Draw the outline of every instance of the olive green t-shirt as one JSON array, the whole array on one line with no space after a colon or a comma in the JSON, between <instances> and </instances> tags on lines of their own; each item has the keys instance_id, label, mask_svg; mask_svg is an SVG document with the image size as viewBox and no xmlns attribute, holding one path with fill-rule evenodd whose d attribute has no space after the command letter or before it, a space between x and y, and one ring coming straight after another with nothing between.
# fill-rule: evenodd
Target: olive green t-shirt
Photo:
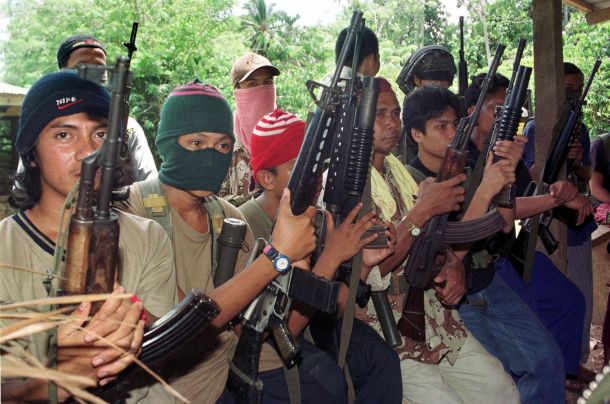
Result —
<instances>
[{"instance_id":1,"label":"olive green t-shirt","mask_svg":"<svg viewBox=\"0 0 610 404\"><path fill-rule=\"evenodd\" d=\"M204 347L193 347L192 354L189 361L182 363L175 373L180 375L171 378L171 385L193 403L215 403L222 393L228 377L229 361L234 351L237 339L233 331L225 331L216 336L216 341L211 341ZM186 223L177 212L170 208L173 250L174 250L177 284L186 293L192 289L199 290L207 294L214 289L211 261L212 257L210 232L203 234L197 232ZM130 187L130 194L129 199L121 204L121 208L140 216L146 216L146 210L140 188L135 184ZM242 214L233 206L224 200L217 198L223 210L225 217L245 220ZM235 268L235 274L244 269L249 256L249 252L240 251ZM254 246L254 240L251 230L247 228L245 240L248 246Z\"/></svg>"}]
</instances>

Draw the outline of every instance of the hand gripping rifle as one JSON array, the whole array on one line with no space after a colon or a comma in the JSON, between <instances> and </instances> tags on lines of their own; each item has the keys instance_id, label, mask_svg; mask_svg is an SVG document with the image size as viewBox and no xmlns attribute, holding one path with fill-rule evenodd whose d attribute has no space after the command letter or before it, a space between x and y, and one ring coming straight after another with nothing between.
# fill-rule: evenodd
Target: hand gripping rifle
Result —
<instances>
[{"instance_id":1,"label":"hand gripping rifle","mask_svg":"<svg viewBox=\"0 0 610 404\"><path fill-rule=\"evenodd\" d=\"M465 59L464 48L464 17L460 15L459 19L460 39L459 59L458 74L458 94L460 97L464 97L466 89L468 85L468 70L467 63Z\"/></svg>"},{"instance_id":2,"label":"hand gripping rifle","mask_svg":"<svg viewBox=\"0 0 610 404\"><path fill-rule=\"evenodd\" d=\"M553 129L553 137L541 178L541 186L531 183L525 196L534 196L548 193L549 186L557 181L564 163L571 167L571 162L567 160L567 155L572 144L576 141L579 134L578 128L580 124L582 109L586 102L586 98L594 78L601 64L601 60L597 59L587 81L580 99L575 101L571 100L567 101ZM555 252L559 244L550 230L550 224L553 218L553 211L549 210L536 217L528 218L523 222L521 230L511 251L511 258L519 270L529 278L529 264L525 265L532 260L527 257L532 255L535 245L531 238L539 237L549 255Z\"/></svg>"},{"instance_id":3,"label":"hand gripping rifle","mask_svg":"<svg viewBox=\"0 0 610 404\"><path fill-rule=\"evenodd\" d=\"M448 213L433 217L426 225L422 233L416 240L411 249L405 270L405 276L412 287L424 289L430 286L434 277L439 273L442 261L437 258L439 254L443 256L448 244L463 244L486 238L500 230L505 225L505 221L495 209L483 217L465 222L455 223L448 222ZM462 173L468 157L467 145L474 127L477 123L482 105L498 66L505 46L499 44L486 76L474 111L472 115L461 120L450 145L445 155L439 172L436 178L436 182L442 182Z\"/></svg>"}]
</instances>

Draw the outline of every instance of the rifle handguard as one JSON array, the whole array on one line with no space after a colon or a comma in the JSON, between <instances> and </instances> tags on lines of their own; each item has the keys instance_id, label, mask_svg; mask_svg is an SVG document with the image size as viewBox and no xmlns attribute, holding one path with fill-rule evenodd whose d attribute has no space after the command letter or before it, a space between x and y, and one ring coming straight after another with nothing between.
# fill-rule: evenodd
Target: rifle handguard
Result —
<instances>
[{"instance_id":1,"label":"rifle handguard","mask_svg":"<svg viewBox=\"0 0 610 404\"><path fill-rule=\"evenodd\" d=\"M141 353L138 359L148 366L153 365L158 365L170 359L181 349L202 332L219 313L219 308L215 302L200 292L192 290L175 308L153 323L145 333Z\"/></svg>"},{"instance_id":2,"label":"rifle handguard","mask_svg":"<svg viewBox=\"0 0 610 404\"><path fill-rule=\"evenodd\" d=\"M308 272L296 268L292 268L292 280L290 284L289 296L293 299L306 304L325 313L332 313L336 310L340 284L337 282L329 281L324 278Z\"/></svg>"}]
</instances>

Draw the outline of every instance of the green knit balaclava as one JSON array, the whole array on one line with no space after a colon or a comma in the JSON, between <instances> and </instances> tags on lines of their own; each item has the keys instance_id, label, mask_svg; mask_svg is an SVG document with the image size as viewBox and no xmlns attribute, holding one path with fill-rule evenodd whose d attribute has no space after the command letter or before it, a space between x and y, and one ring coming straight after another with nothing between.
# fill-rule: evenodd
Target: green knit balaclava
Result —
<instances>
[{"instance_id":1,"label":"green knit balaclava","mask_svg":"<svg viewBox=\"0 0 610 404\"><path fill-rule=\"evenodd\" d=\"M190 151L179 145L178 138L183 135L195 133L209 132L227 135L234 143L235 139L233 131L233 119L231 110L226 100L218 90L210 85L194 81L178 87L173 90L164 103L161 112L156 144L163 161L160 167L159 176L160 181L176 188L189 191L202 190L217 193L228 171L232 158L232 153L221 153L213 147L195 151Z\"/></svg>"}]
</instances>

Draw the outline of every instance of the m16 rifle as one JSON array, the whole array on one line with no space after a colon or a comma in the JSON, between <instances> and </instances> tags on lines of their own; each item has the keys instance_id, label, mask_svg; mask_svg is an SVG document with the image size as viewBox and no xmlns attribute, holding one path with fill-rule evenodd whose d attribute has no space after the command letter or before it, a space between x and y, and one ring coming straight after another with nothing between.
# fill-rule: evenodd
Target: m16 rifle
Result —
<instances>
[{"instance_id":1,"label":"m16 rifle","mask_svg":"<svg viewBox=\"0 0 610 404\"><path fill-rule=\"evenodd\" d=\"M354 12L342 50L339 55L335 71L328 87L308 80L307 86L316 103L317 107L308 125L303 143L288 183L291 194L291 209L294 214L300 214L316 203L318 183L322 176L323 162L328 155L338 156L339 148L345 153L338 164L348 164L349 168L343 170L337 167L331 183L347 187L341 191L337 188L333 201L326 201L337 223L360 201L368 171L372 142L372 130L376 108L377 82L373 78L355 79L357 69L353 69L351 78L345 86L340 83L342 70L347 61L348 51L352 48L358 49L358 37L363 25L362 12ZM271 332L286 367L293 367L299 361L299 348L286 326L286 318L293 298L311 306L321 313L335 313L339 286L337 282L330 282L299 270L293 269L285 275L281 275L253 302L244 315L245 321L232 363L228 386L237 402L254 403L261 401L262 384L258 376L258 361L266 330ZM319 99L315 96L314 91L318 87L322 88ZM308 298L302 285L307 285L306 289L313 298ZM354 51L354 61L358 60L358 53ZM349 162L343 161L350 152Z\"/></svg>"},{"instance_id":2,"label":"m16 rifle","mask_svg":"<svg viewBox=\"0 0 610 404\"><path fill-rule=\"evenodd\" d=\"M543 195L548 192L550 185L557 181L564 163L571 169L571 162L566 159L571 145L578 140L582 108L586 103L587 96L594 78L601 64L601 60L597 59L595 63L579 100L568 100L565 105L553 129L552 141L542 175L540 185L531 183L525 196ZM549 210L535 217L529 218L524 221L516 241L511 251L511 260L528 281L529 279L530 268L535 245L532 239L539 237L549 255L553 254L557 249L559 245L550 230L550 225L553 219L553 210Z\"/></svg>"}]
</instances>

